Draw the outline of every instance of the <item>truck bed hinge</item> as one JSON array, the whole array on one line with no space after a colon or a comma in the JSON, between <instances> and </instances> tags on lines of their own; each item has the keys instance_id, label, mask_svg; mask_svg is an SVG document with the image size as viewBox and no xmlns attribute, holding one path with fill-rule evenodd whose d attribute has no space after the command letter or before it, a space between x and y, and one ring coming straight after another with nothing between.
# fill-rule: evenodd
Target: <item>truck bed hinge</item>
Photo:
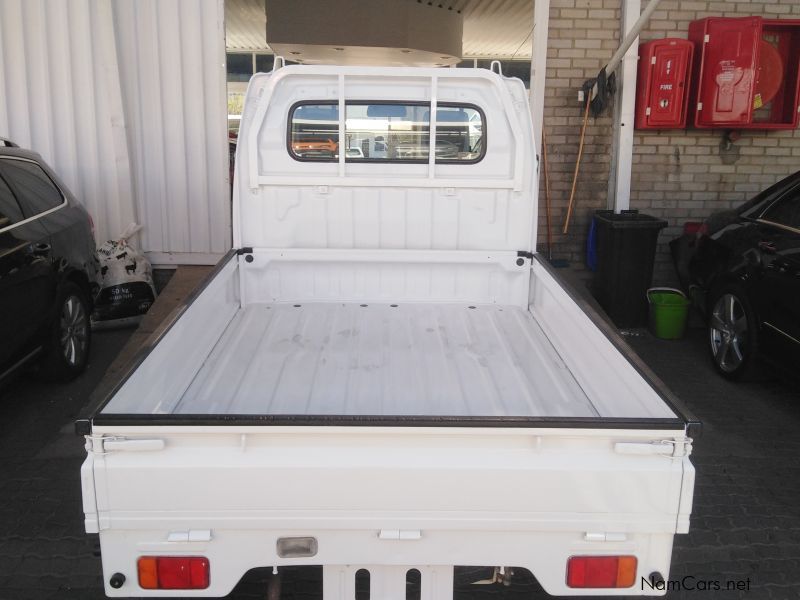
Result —
<instances>
[{"instance_id":1,"label":"truck bed hinge","mask_svg":"<svg viewBox=\"0 0 800 600\"><path fill-rule=\"evenodd\" d=\"M243 247L236 250L236 255L240 256L243 255L248 254L252 254L253 252L253 248L251 247Z\"/></svg>"},{"instance_id":2,"label":"truck bed hinge","mask_svg":"<svg viewBox=\"0 0 800 600\"><path fill-rule=\"evenodd\" d=\"M110 452L123 451L131 452L154 451L159 451L165 449L165 441L162 439L133 439L118 437L95 436L87 436L87 450L97 454L106 454Z\"/></svg>"},{"instance_id":3,"label":"truck bed hinge","mask_svg":"<svg viewBox=\"0 0 800 600\"><path fill-rule=\"evenodd\" d=\"M687 438L683 440L676 440L668 439L652 442L618 442L614 444L615 453L633 455L658 455L670 457L683 457L691 455L692 445L692 438Z\"/></svg>"},{"instance_id":4,"label":"truck bed hinge","mask_svg":"<svg viewBox=\"0 0 800 600\"><path fill-rule=\"evenodd\" d=\"M525 258L530 259L532 260L534 256L534 253L527 251L519 250L521 251L517 251L517 257Z\"/></svg>"}]
</instances>

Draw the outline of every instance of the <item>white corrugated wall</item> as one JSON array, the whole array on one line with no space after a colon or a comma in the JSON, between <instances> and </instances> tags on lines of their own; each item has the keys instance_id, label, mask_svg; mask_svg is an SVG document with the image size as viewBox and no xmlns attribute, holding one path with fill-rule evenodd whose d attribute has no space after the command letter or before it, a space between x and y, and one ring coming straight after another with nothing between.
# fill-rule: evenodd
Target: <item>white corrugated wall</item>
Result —
<instances>
[{"instance_id":1,"label":"white corrugated wall","mask_svg":"<svg viewBox=\"0 0 800 600\"><path fill-rule=\"evenodd\" d=\"M228 177L227 114L224 27L224 8L222 0L136 0L114 0L114 20L129 143L139 215L147 225L142 234L142 242L155 262L212 262L230 247L230 207Z\"/></svg>"},{"instance_id":2,"label":"white corrugated wall","mask_svg":"<svg viewBox=\"0 0 800 600\"><path fill-rule=\"evenodd\" d=\"M0 0L0 134L40 153L92 213L99 241L119 235L132 221L144 225L139 241L155 263L212 263L230 247L230 209L228 180L224 23L223 0Z\"/></svg>"},{"instance_id":3,"label":"white corrugated wall","mask_svg":"<svg viewBox=\"0 0 800 600\"><path fill-rule=\"evenodd\" d=\"M99 238L119 234L136 218L119 78L117 72L111 5L108 0L72 0L68 2L47 0L0 0L0 135L41 154L91 212Z\"/></svg>"}]
</instances>

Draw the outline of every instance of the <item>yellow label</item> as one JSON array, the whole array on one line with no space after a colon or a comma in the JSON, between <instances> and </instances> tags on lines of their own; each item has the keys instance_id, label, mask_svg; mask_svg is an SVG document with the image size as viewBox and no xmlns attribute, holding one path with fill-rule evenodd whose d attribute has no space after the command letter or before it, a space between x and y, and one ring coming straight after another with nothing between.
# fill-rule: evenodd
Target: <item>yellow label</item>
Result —
<instances>
[{"instance_id":1,"label":"yellow label","mask_svg":"<svg viewBox=\"0 0 800 600\"><path fill-rule=\"evenodd\" d=\"M753 107L754 109L758 109L762 107L763 105L762 98L760 93L757 93L754 98L754 102Z\"/></svg>"}]
</instances>

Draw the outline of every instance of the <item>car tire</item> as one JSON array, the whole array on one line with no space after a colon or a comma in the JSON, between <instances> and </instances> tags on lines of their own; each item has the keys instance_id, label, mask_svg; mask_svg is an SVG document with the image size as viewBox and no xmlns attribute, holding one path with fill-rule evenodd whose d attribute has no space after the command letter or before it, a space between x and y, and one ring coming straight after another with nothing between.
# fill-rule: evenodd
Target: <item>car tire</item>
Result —
<instances>
[{"instance_id":1,"label":"car tire","mask_svg":"<svg viewBox=\"0 0 800 600\"><path fill-rule=\"evenodd\" d=\"M708 314L708 332L709 350L712 361L718 373L727 378L733 380L748 378L753 375L758 351L758 321L751 304L743 290L735 285L726 285L715 291L711 296Z\"/></svg>"},{"instance_id":2,"label":"car tire","mask_svg":"<svg viewBox=\"0 0 800 600\"><path fill-rule=\"evenodd\" d=\"M55 307L55 313L45 345L40 374L43 378L53 381L70 381L82 373L87 366L91 342L90 306L85 293L79 286L72 282L65 282L59 290Z\"/></svg>"}]
</instances>

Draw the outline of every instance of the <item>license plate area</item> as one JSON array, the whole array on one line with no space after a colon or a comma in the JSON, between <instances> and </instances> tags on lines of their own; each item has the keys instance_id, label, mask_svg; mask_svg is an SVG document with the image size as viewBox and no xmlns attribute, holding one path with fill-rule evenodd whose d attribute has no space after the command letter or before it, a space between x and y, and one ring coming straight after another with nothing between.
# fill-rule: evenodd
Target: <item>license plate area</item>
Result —
<instances>
[{"instance_id":1,"label":"license plate area","mask_svg":"<svg viewBox=\"0 0 800 600\"><path fill-rule=\"evenodd\" d=\"M441 600L453 597L453 566L392 566L370 565L336 565L323 567L323 600Z\"/></svg>"}]
</instances>

